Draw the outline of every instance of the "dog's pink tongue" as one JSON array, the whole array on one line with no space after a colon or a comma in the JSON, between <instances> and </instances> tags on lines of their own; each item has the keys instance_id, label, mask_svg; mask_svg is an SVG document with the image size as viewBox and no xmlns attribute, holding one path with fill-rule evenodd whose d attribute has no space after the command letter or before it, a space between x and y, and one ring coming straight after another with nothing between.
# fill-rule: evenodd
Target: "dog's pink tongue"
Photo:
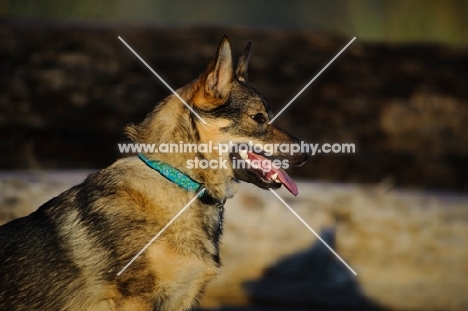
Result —
<instances>
[{"instance_id":1,"label":"dog's pink tongue","mask_svg":"<svg viewBox=\"0 0 468 311\"><path fill-rule=\"evenodd\" d=\"M290 176L282 169L281 168L277 169L273 168L272 170L277 173L278 173L278 178L287 189L295 196L299 195L298 194L298 191L297 186Z\"/></svg>"},{"instance_id":2,"label":"dog's pink tongue","mask_svg":"<svg viewBox=\"0 0 468 311\"><path fill-rule=\"evenodd\" d=\"M269 177L275 173L279 174L278 175L278 178L281 182L294 196L298 196L298 191L297 186L290 176L281 168L275 168L272 164L270 160L261 155L255 153L249 152L248 151L248 156L250 160L257 160L261 163L264 163L266 161L270 162L269 168L271 166L271 170L266 172L265 174Z\"/></svg>"}]
</instances>

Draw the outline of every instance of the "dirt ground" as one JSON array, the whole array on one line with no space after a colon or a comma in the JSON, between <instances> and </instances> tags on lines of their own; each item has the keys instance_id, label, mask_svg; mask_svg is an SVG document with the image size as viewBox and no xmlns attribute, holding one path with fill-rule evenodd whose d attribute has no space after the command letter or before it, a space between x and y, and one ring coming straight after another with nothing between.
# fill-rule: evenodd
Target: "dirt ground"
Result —
<instances>
[{"instance_id":1,"label":"dirt ground","mask_svg":"<svg viewBox=\"0 0 468 311\"><path fill-rule=\"evenodd\" d=\"M278 192L293 209L358 273L356 277L322 245L315 237L272 193L244 184L238 194L226 203L225 232L222 238L221 255L223 266L222 273L208 288L202 307L226 310L243 310L246 306L254 310L373 310L376 305L386 310L468 310L468 280L468 198L447 193L411 192L394 189L389 183L365 185L308 182L299 183L299 196L295 198L285 191ZM19 171L0 174L0 223L28 214L50 198L84 179L88 171Z\"/></svg>"}]
</instances>

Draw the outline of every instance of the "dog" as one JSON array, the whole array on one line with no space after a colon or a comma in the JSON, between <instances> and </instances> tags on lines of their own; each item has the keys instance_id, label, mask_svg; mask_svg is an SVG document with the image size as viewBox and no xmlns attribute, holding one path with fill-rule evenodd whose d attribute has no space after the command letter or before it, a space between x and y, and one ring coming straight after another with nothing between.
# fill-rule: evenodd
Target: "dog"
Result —
<instances>
[{"instance_id":1,"label":"dog","mask_svg":"<svg viewBox=\"0 0 468 311\"><path fill-rule=\"evenodd\" d=\"M226 200L234 195L241 181L253 184L263 189L278 188L283 185L294 194L298 194L296 186L282 168L273 166L269 171L263 167L275 160L288 161L290 165L301 165L310 155L306 152L285 153L277 150L268 156L263 152L234 149L221 155L214 150L203 152L199 150L185 153L150 153L122 157L108 167L88 176L84 182L66 191L44 204L28 216L14 220L0 227L0 310L189 310L197 306L208 283L218 274L220 269L219 240L222 233L223 207ZM261 93L247 82L247 70L251 47L250 42L235 65L233 61L230 40L224 36L215 55L203 73L195 80L176 91L193 110L188 109L182 101L174 95L170 95L156 106L140 124L126 126L125 132L132 142L142 144L192 143L199 144L210 142L214 145L234 142L230 147L242 144L298 144L299 140L267 122L273 116ZM119 273L150 240L192 199L192 204L120 274ZM227 168L188 168L187 163L195 158L211 161L220 160L227 162ZM250 163L256 160L261 164L238 168L234 163Z\"/></svg>"}]
</instances>

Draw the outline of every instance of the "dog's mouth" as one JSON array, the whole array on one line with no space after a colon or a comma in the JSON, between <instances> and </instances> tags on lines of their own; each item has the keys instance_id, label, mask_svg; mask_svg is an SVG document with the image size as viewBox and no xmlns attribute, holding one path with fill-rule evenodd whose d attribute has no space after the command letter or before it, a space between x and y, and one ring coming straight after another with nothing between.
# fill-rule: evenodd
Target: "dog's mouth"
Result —
<instances>
[{"instance_id":1,"label":"dog's mouth","mask_svg":"<svg viewBox=\"0 0 468 311\"><path fill-rule=\"evenodd\" d=\"M244 181L253 183L258 186L265 189L278 188L282 185L296 197L298 194L297 186L290 176L278 164L276 160L275 162L260 154L245 150L239 150L239 152L231 153L231 157L234 161L235 159L234 172L237 178Z\"/></svg>"}]
</instances>

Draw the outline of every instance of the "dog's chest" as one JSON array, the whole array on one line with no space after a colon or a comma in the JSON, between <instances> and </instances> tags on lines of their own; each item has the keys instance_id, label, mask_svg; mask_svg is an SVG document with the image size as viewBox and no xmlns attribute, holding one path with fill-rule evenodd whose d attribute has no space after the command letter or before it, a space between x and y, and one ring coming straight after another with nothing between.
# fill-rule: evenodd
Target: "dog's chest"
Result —
<instances>
[{"instance_id":1,"label":"dog's chest","mask_svg":"<svg viewBox=\"0 0 468 311\"><path fill-rule=\"evenodd\" d=\"M223 230L224 214L224 205L220 207L218 214L218 228L220 232L221 235Z\"/></svg>"},{"instance_id":2,"label":"dog's chest","mask_svg":"<svg viewBox=\"0 0 468 311\"><path fill-rule=\"evenodd\" d=\"M208 234L209 235L209 239L214 243L216 250L217 253L218 251L219 241L223 233L224 215L224 205L220 206L212 207L215 209L213 217L213 223L210 227L212 228Z\"/></svg>"},{"instance_id":3,"label":"dog's chest","mask_svg":"<svg viewBox=\"0 0 468 311\"><path fill-rule=\"evenodd\" d=\"M172 309L168 306L178 306L178 309L188 309L203 290L207 283L211 281L219 272L219 267L213 261L203 259L203 257L194 256L193 254L182 254L174 250L173 247L165 243L159 243L149 247L146 256L150 273L156 282L153 291L156 298L162 295L168 297L166 301L159 301L161 309Z\"/></svg>"},{"instance_id":4,"label":"dog's chest","mask_svg":"<svg viewBox=\"0 0 468 311\"><path fill-rule=\"evenodd\" d=\"M223 225L224 205L227 199L221 200L217 200L212 197L205 192L200 198L200 203L201 213L206 215L204 222L202 227L207 235L209 240L214 241L217 250L219 239L223 230Z\"/></svg>"}]
</instances>

